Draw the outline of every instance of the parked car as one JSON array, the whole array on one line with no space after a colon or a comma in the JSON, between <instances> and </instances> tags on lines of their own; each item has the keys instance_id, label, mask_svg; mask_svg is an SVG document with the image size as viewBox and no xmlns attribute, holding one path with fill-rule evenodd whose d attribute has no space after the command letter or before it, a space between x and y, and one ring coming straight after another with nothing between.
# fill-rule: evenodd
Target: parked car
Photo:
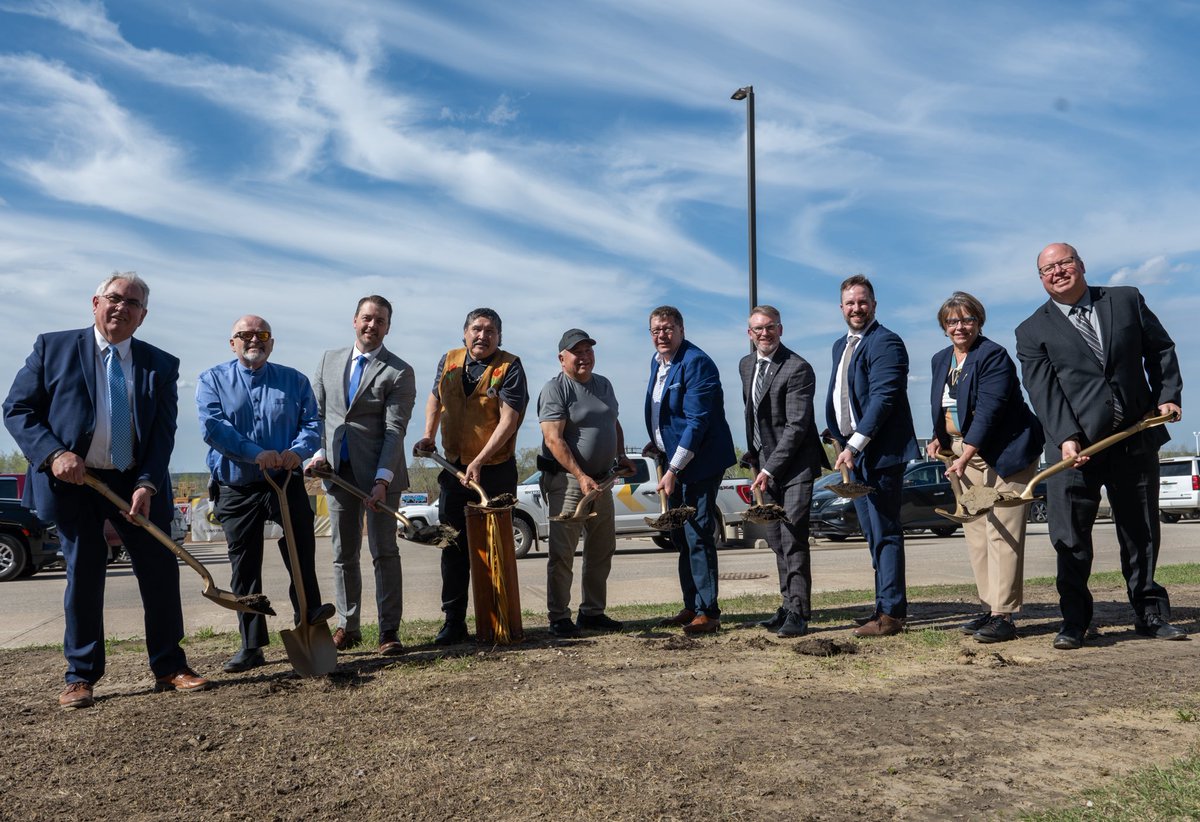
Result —
<instances>
[{"instance_id":1,"label":"parked car","mask_svg":"<svg viewBox=\"0 0 1200 822\"><path fill-rule=\"evenodd\" d=\"M59 560L59 538L55 526L38 518L36 513L22 506L20 500L24 485L25 476L21 474L1 474L0 479L0 582L29 576Z\"/></svg>"},{"instance_id":2,"label":"parked car","mask_svg":"<svg viewBox=\"0 0 1200 822\"><path fill-rule=\"evenodd\" d=\"M927 529L939 536L948 536L958 530L958 524L935 513L934 508L954 510L954 496L949 482L945 477L945 465L938 461L921 461L912 463L905 469L902 490L901 521L906 532ZM812 536L838 541L862 534L852 500L837 496L826 486L841 481L840 473L833 473L819 479L814 485L810 519Z\"/></svg>"},{"instance_id":3,"label":"parked car","mask_svg":"<svg viewBox=\"0 0 1200 822\"><path fill-rule=\"evenodd\" d=\"M1160 462L1159 510L1161 521L1168 523L1177 522L1180 518L1189 516L1194 517L1200 516L1200 456L1162 458Z\"/></svg>"},{"instance_id":4,"label":"parked car","mask_svg":"<svg viewBox=\"0 0 1200 822\"><path fill-rule=\"evenodd\" d=\"M657 516L660 509L657 491L657 476L653 460L635 452L625 454L634 464L636 471L632 477L616 479L611 491L614 499L614 515L617 535L623 537L651 536L656 545L666 550L674 549L668 536L647 526L644 518ZM518 502L512 513L515 554L520 558L539 548L541 542L549 538L548 504L539 486L540 472L535 471L518 485L517 494ZM730 529L736 531L742 523L744 511L752 502L749 479L727 479L722 481L717 498L718 516L714 528L718 547L728 541ZM409 505L398 509L418 526L438 524L437 505Z\"/></svg>"},{"instance_id":5,"label":"parked car","mask_svg":"<svg viewBox=\"0 0 1200 822\"><path fill-rule=\"evenodd\" d=\"M657 473L654 460L635 452L628 452L624 455L636 466L634 476L616 479L611 490L613 496L615 528L619 537L649 536L661 549L674 550L668 534L647 527L645 517L657 517L660 510L657 488ZM521 529L532 532L536 538L531 540L519 539L515 553L519 557L539 548L539 543L549 538L548 503L539 487L540 472L535 472L519 484L517 493L518 503L514 513L514 530ZM714 524L714 538L718 547L724 545L742 524L744 512L752 502L749 478L722 479L716 499L717 515Z\"/></svg>"}]
</instances>

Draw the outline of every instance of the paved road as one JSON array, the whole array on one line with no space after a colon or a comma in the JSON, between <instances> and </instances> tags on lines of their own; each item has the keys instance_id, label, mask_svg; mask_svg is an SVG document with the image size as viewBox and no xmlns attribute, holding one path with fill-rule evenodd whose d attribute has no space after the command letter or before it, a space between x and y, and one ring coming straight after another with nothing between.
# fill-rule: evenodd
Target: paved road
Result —
<instances>
[{"instance_id":1,"label":"paved road","mask_svg":"<svg viewBox=\"0 0 1200 822\"><path fill-rule=\"evenodd\" d=\"M0 583L0 648L61 642L63 633L62 596L65 584L63 571L47 570L30 579ZM609 582L609 604L678 602L677 557L658 549L647 539L621 540ZM907 539L908 582L912 585L972 582L972 576L961 534L945 538L918 534ZM864 542L834 543L822 540L813 546L814 587L819 591L872 588L872 573ZM440 618L439 552L435 549L402 542L406 618ZM728 548L720 552L721 591L723 596L777 591L774 555L765 548ZM145 635L136 582L128 565L111 566L106 591L105 625L108 637L121 638ZM202 598L200 579L186 567L180 568L187 631L210 627L219 632L236 630L236 614ZM1200 521L1193 520L1163 526L1163 548L1159 564L1200 562ZM545 553L534 554L518 562L522 604L526 610L545 611ZM1027 577L1053 575L1055 563L1044 525L1030 526L1025 570ZM272 629L289 627L285 572L277 554L268 553L265 570L267 593L285 618L272 619ZM208 567L221 587L230 577L224 543L188 544L187 548ZM1109 520L1096 524L1096 571L1120 568L1113 526ZM324 538L317 545L321 588L327 599L332 599L330 540ZM374 621L373 580L363 579L367 621ZM577 558L574 603L579 599Z\"/></svg>"}]
</instances>

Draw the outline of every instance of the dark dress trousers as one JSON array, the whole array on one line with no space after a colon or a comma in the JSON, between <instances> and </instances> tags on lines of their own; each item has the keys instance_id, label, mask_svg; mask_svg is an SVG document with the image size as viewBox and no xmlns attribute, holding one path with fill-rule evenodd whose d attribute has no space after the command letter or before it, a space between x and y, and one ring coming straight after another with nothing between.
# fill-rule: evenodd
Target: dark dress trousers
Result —
<instances>
[{"instance_id":1,"label":"dark dress trousers","mask_svg":"<svg viewBox=\"0 0 1200 822\"><path fill-rule=\"evenodd\" d=\"M1016 329L1017 351L1026 390L1046 433L1046 459L1051 462L1061 461L1061 444L1074 437L1083 448L1111 434L1118 425L1114 408L1121 408L1121 428L1128 427L1164 403L1181 403L1182 381L1173 342L1136 287L1090 287L1090 294L1101 331L1104 360L1102 365L1069 318L1049 299ZM1106 487L1116 526L1128 596L1138 619L1153 613L1169 619L1168 593L1153 580L1161 536L1158 515L1158 449L1170 436L1158 426L1127 439L1097 455L1079 470L1067 470L1048 480L1047 491L1050 537L1058 556L1057 584L1064 625L1085 631L1092 619L1092 598L1087 586L1093 557L1092 526L1098 508L1101 486Z\"/></svg>"},{"instance_id":2,"label":"dark dress trousers","mask_svg":"<svg viewBox=\"0 0 1200 822\"><path fill-rule=\"evenodd\" d=\"M107 388L95 385L97 348L93 327L82 329L40 335L23 367L17 373L4 406L5 425L30 464L22 503L58 526L66 569L64 655L68 664L66 682L96 682L105 671L103 600L107 547L102 525L107 518L117 529L130 556L144 608L147 651L154 675L167 676L186 666L186 657L179 644L184 634L176 557L139 526L128 523L114 506L89 487L55 480L45 461L61 448L86 457L96 425L96 392ZM158 491L151 497L149 520L169 534L173 504L168 465L176 431L178 359L135 338L131 342L133 378L134 463L128 470L92 470L122 498L129 501L139 481L152 483Z\"/></svg>"},{"instance_id":3,"label":"dark dress trousers","mask_svg":"<svg viewBox=\"0 0 1200 822\"><path fill-rule=\"evenodd\" d=\"M847 380L851 408L857 424L855 431L871 438L855 462L854 479L874 488L873 492L854 501L857 515L870 551L875 572L876 611L900 619L907 617L903 531L901 520L901 493L905 464L919 456L907 393L908 354L900 337L874 321L865 331L849 365ZM834 342L832 352L833 365L826 405L827 426L842 449L848 440L840 434L835 408L839 400L834 391L836 377L847 342L845 334Z\"/></svg>"},{"instance_id":4,"label":"dark dress trousers","mask_svg":"<svg viewBox=\"0 0 1200 822\"><path fill-rule=\"evenodd\" d=\"M757 406L754 401L758 356L755 352L743 358L739 365L744 401L748 460L758 470L766 470L772 476L764 497L783 508L791 524L775 522L766 526L767 540L776 557L783 606L808 620L811 615L811 562L809 548L809 521L813 480L828 462L814 423L815 376L811 365L795 352L780 343L761 378L764 383ZM754 434L756 422L762 444L755 449Z\"/></svg>"}]
</instances>

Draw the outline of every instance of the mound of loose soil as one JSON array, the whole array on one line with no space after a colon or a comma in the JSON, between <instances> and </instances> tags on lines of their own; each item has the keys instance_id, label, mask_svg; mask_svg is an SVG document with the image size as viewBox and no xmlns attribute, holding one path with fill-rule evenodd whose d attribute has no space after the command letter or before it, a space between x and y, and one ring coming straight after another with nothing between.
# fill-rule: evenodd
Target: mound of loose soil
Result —
<instances>
[{"instance_id":1,"label":"mound of loose soil","mask_svg":"<svg viewBox=\"0 0 1200 822\"><path fill-rule=\"evenodd\" d=\"M55 706L64 664L56 651L0 651L0 712L5 718L0 817L25 820L327 819L580 818L912 819L1002 817L1063 802L1076 790L1195 750L1199 724L1182 721L1200 710L1200 642L1159 642L1134 637L1121 590L1097 591L1099 637L1077 652L1051 650L1057 620L1050 589L1031 590L1018 641L984 647L954 630L972 607L954 602L915 602L907 635L855 642L849 617L800 640L783 640L729 614L720 635L694 639L644 623L624 633L559 642L535 626L524 645L501 649L419 647L395 660L360 651L342 655L337 674L319 680L294 678L281 648L269 648L270 665L239 676L214 673L231 650L229 637L188 644L192 665L217 680L218 688L198 695L153 694L143 654L135 649L113 653L94 708L66 714ZM1200 589L1173 587L1176 623L1196 629ZM831 653L853 642L858 653L815 656L794 652L800 646Z\"/></svg>"}]
</instances>

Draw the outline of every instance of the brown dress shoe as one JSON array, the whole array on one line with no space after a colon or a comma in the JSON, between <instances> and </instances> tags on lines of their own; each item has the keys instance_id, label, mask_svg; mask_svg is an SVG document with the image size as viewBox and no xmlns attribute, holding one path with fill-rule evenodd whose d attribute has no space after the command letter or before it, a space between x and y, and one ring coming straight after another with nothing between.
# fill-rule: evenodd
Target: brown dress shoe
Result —
<instances>
[{"instance_id":1,"label":"brown dress shoe","mask_svg":"<svg viewBox=\"0 0 1200 822\"><path fill-rule=\"evenodd\" d=\"M853 630L853 635L861 637L878 637L895 635L902 632L905 624L903 619L898 619L886 614L881 614L875 619Z\"/></svg>"},{"instance_id":2,"label":"brown dress shoe","mask_svg":"<svg viewBox=\"0 0 1200 822\"><path fill-rule=\"evenodd\" d=\"M333 634L333 643L336 649L340 651L348 650L362 643L362 638L361 634L348 632L344 627L338 627Z\"/></svg>"},{"instance_id":3,"label":"brown dress shoe","mask_svg":"<svg viewBox=\"0 0 1200 822\"><path fill-rule=\"evenodd\" d=\"M94 704L93 691L93 685L86 682L70 682L59 697L59 704L62 709L71 710L90 707Z\"/></svg>"},{"instance_id":4,"label":"brown dress shoe","mask_svg":"<svg viewBox=\"0 0 1200 822\"><path fill-rule=\"evenodd\" d=\"M211 686L209 680L203 678L190 668L184 667L172 674L156 678L155 692L174 690L185 692L203 691Z\"/></svg>"},{"instance_id":5,"label":"brown dress shoe","mask_svg":"<svg viewBox=\"0 0 1200 822\"><path fill-rule=\"evenodd\" d=\"M683 627L683 632L689 635L707 634L716 633L720 626L720 619L711 617L705 614L701 613L695 617L693 621Z\"/></svg>"},{"instance_id":6,"label":"brown dress shoe","mask_svg":"<svg viewBox=\"0 0 1200 822\"><path fill-rule=\"evenodd\" d=\"M696 612L685 608L672 617L663 618L658 624L660 626L685 626L691 623L696 617Z\"/></svg>"},{"instance_id":7,"label":"brown dress shoe","mask_svg":"<svg viewBox=\"0 0 1200 822\"><path fill-rule=\"evenodd\" d=\"M405 649L398 637L398 632L394 630L381 631L378 649L378 653L389 656L402 654Z\"/></svg>"}]
</instances>

